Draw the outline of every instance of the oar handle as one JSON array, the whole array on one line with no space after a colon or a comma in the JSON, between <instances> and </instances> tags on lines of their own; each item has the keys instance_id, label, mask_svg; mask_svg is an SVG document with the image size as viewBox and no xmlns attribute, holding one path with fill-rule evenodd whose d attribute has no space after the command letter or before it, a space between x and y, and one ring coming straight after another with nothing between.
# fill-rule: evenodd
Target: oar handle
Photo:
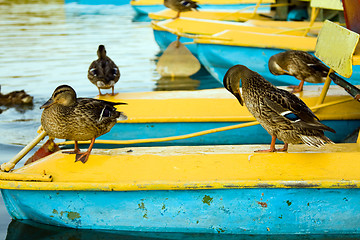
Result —
<instances>
[{"instance_id":1,"label":"oar handle","mask_svg":"<svg viewBox=\"0 0 360 240\"><path fill-rule=\"evenodd\" d=\"M18 162L30 151L47 135L45 131L41 131L38 136L34 139L18 153L8 162L2 164L0 168L0 170L4 172L8 172L13 169Z\"/></svg>"},{"instance_id":2,"label":"oar handle","mask_svg":"<svg viewBox=\"0 0 360 240\"><path fill-rule=\"evenodd\" d=\"M352 97L358 101L360 101L360 89L359 89L355 86L348 82L342 78L338 76L334 73L332 73L331 72L330 77L334 82L335 83L340 86L344 88Z\"/></svg>"}]
</instances>

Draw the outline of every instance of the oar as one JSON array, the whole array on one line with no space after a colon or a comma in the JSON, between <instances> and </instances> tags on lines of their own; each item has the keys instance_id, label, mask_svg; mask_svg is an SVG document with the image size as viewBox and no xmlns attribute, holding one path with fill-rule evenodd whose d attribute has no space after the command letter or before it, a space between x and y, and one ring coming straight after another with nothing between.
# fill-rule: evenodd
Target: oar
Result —
<instances>
[{"instance_id":1,"label":"oar","mask_svg":"<svg viewBox=\"0 0 360 240\"><path fill-rule=\"evenodd\" d=\"M355 99L358 101L360 101L360 89L359 89L355 86L345 80L334 73L332 73L331 72L330 77L333 81L333 82L342 87Z\"/></svg>"},{"instance_id":2,"label":"oar","mask_svg":"<svg viewBox=\"0 0 360 240\"><path fill-rule=\"evenodd\" d=\"M157 70L162 77L188 77L194 74L199 71L201 66L199 62L188 49L187 47L180 42L178 36L178 39L170 44L159 59L157 66Z\"/></svg>"},{"instance_id":3,"label":"oar","mask_svg":"<svg viewBox=\"0 0 360 240\"><path fill-rule=\"evenodd\" d=\"M4 172L8 172L13 169L18 162L30 151L47 135L45 131L41 131L38 136L34 139L18 153L8 162L2 164L0 168L0 170Z\"/></svg>"}]
</instances>

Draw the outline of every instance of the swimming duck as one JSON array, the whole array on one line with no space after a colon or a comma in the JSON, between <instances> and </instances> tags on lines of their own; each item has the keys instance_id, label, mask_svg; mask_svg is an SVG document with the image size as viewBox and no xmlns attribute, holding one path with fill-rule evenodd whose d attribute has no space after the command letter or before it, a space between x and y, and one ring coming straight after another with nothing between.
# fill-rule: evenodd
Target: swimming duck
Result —
<instances>
[{"instance_id":1,"label":"swimming duck","mask_svg":"<svg viewBox=\"0 0 360 240\"><path fill-rule=\"evenodd\" d=\"M179 17L180 16L180 12L184 12L194 10L198 10L199 6L198 6L197 2L190 0L164 0L164 4L166 7L171 9L177 12L175 19Z\"/></svg>"},{"instance_id":2,"label":"swimming duck","mask_svg":"<svg viewBox=\"0 0 360 240\"><path fill-rule=\"evenodd\" d=\"M261 152L287 151L289 142L292 144L303 143L310 146L320 147L326 143L334 143L324 135L324 130L336 133L333 129L319 122L319 120L303 101L293 94L285 90L279 89L263 78L262 76L242 65L235 65L228 70L223 80L224 87L233 94L237 98L241 105L245 104L249 111L263 127L272 137L270 149L266 150L257 150ZM285 143L283 148L279 149L275 149L275 142L277 138ZM242 81L242 97L239 89L240 81Z\"/></svg>"},{"instance_id":3,"label":"swimming duck","mask_svg":"<svg viewBox=\"0 0 360 240\"><path fill-rule=\"evenodd\" d=\"M293 92L301 92L303 89L304 81L311 83L321 83L325 82L327 75L330 69L322 63L319 59L305 51L290 50L283 52L279 53L272 56L269 60L268 66L271 73L275 75L289 75L293 76L301 81L298 86L290 86L293 88Z\"/></svg>"},{"instance_id":4,"label":"swimming duck","mask_svg":"<svg viewBox=\"0 0 360 240\"><path fill-rule=\"evenodd\" d=\"M116 103L89 98L77 98L76 93L73 88L67 85L61 85L55 89L50 99L43 105L39 108L44 109L41 118L41 122L42 126L50 138L56 138L74 140L75 142L75 146L74 151L66 152L67 153L75 153L76 155L75 162L80 161L84 163L88 160L89 155L91 151L96 138L110 131L110 130L116 123L118 118L121 120L125 120L128 118L122 112L118 112L114 106L127 103ZM87 140L91 140L90 146L86 152L81 153L78 146L78 141L85 141Z\"/></svg>"},{"instance_id":5,"label":"swimming duck","mask_svg":"<svg viewBox=\"0 0 360 240\"><path fill-rule=\"evenodd\" d=\"M119 80L120 76L120 72L119 69L115 63L106 55L106 51L104 45L99 45L97 52L98 58L98 59L92 62L88 70L88 78L92 83L98 87L99 93L101 95L102 95L100 89L112 89L112 95L114 95L114 87L115 83Z\"/></svg>"},{"instance_id":6,"label":"swimming duck","mask_svg":"<svg viewBox=\"0 0 360 240\"><path fill-rule=\"evenodd\" d=\"M3 94L0 92L0 105L10 106L15 105L32 105L33 103L33 97L27 94L24 90L19 90L21 91L15 91L5 94ZM0 87L0 91L1 91L1 85Z\"/></svg>"}]
</instances>

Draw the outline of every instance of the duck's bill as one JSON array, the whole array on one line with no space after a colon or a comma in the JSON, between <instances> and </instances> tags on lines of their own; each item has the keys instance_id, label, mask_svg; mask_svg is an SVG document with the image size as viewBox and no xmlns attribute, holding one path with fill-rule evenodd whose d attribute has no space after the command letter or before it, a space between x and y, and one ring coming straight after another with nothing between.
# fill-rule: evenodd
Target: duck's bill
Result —
<instances>
[{"instance_id":1,"label":"duck's bill","mask_svg":"<svg viewBox=\"0 0 360 240\"><path fill-rule=\"evenodd\" d=\"M53 103L54 105L54 101L51 99L49 99L46 103L41 106L40 109L46 108L52 105Z\"/></svg>"}]
</instances>

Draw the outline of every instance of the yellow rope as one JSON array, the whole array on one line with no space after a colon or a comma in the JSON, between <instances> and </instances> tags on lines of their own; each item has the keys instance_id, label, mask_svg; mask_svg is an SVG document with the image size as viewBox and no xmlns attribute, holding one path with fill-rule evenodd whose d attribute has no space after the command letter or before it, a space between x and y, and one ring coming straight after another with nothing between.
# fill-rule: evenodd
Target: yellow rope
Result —
<instances>
[{"instance_id":1,"label":"yellow rope","mask_svg":"<svg viewBox=\"0 0 360 240\"><path fill-rule=\"evenodd\" d=\"M252 121L252 122L243 123L235 125L206 130L194 133L177 136L166 137L160 138L138 139L134 140L96 140L95 144L96 143L101 144L133 144L146 143L161 142L179 140L195 137L196 137L208 134L213 133L230 130L240 128L252 126L260 124L256 121ZM74 141L68 141L64 142L58 143L58 145L69 145L74 144ZM80 144L83 144L90 143L90 141L81 141Z\"/></svg>"}]
</instances>

